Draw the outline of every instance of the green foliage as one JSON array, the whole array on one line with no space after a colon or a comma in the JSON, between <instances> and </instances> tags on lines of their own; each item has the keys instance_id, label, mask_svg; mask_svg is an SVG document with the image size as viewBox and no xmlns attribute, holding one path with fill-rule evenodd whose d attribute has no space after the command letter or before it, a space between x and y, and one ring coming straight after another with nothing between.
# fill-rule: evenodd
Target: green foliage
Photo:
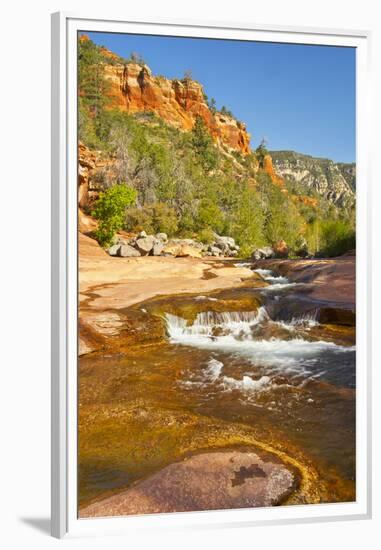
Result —
<instances>
[{"instance_id":1,"label":"green foliage","mask_svg":"<svg viewBox=\"0 0 381 550\"><path fill-rule=\"evenodd\" d=\"M217 111L217 106L215 98L213 98L213 97L209 99L211 100L207 100L207 101L208 106L210 110L214 115Z\"/></svg>"},{"instance_id":2,"label":"green foliage","mask_svg":"<svg viewBox=\"0 0 381 550\"><path fill-rule=\"evenodd\" d=\"M189 69L185 71L184 74L182 81L185 83L186 83L190 82L193 78L192 71Z\"/></svg>"},{"instance_id":3,"label":"green foliage","mask_svg":"<svg viewBox=\"0 0 381 550\"><path fill-rule=\"evenodd\" d=\"M213 169L216 167L218 160L218 155L212 139L201 117L197 117L196 121L191 133L191 143L199 158L204 169L208 171Z\"/></svg>"},{"instance_id":4,"label":"green foliage","mask_svg":"<svg viewBox=\"0 0 381 550\"><path fill-rule=\"evenodd\" d=\"M138 64L142 66L145 65L145 61L143 57L138 53L136 52L132 52L129 59L128 58L127 63L133 63Z\"/></svg>"},{"instance_id":5,"label":"green foliage","mask_svg":"<svg viewBox=\"0 0 381 550\"><path fill-rule=\"evenodd\" d=\"M105 59L101 52L99 47L90 40L78 42L78 83L81 99L94 117L102 110L106 102L106 95L108 88L108 84L104 77L104 69Z\"/></svg>"},{"instance_id":6,"label":"green foliage","mask_svg":"<svg viewBox=\"0 0 381 550\"><path fill-rule=\"evenodd\" d=\"M208 227L201 229L197 234L197 239L201 242L205 244L211 244L215 239L215 234L213 230L209 227Z\"/></svg>"},{"instance_id":7,"label":"green foliage","mask_svg":"<svg viewBox=\"0 0 381 550\"><path fill-rule=\"evenodd\" d=\"M217 203L210 198L203 198L199 203L197 216L195 222L196 230L202 230L200 229L210 228L217 233L221 233L224 228L224 218L223 213L221 209Z\"/></svg>"},{"instance_id":8,"label":"green foliage","mask_svg":"<svg viewBox=\"0 0 381 550\"><path fill-rule=\"evenodd\" d=\"M170 236L176 234L178 227L177 217L174 209L164 203L154 203L154 204L144 206L140 208L128 209L126 213L124 228L128 230L137 232L143 230L144 230L148 233L156 233L163 232Z\"/></svg>"},{"instance_id":9,"label":"green foliage","mask_svg":"<svg viewBox=\"0 0 381 550\"><path fill-rule=\"evenodd\" d=\"M354 249L356 244L355 237L355 231L351 224L343 220L327 220L322 222L320 228L320 240L319 255L324 256L333 257L338 256L349 250Z\"/></svg>"},{"instance_id":10,"label":"green foliage","mask_svg":"<svg viewBox=\"0 0 381 550\"><path fill-rule=\"evenodd\" d=\"M260 144L255 151L256 157L258 161L259 165L259 166L262 170L264 166L264 161L265 157L269 154L266 144L266 141L263 137Z\"/></svg>"},{"instance_id":11,"label":"green foliage","mask_svg":"<svg viewBox=\"0 0 381 550\"><path fill-rule=\"evenodd\" d=\"M134 203L136 199L136 191L124 184L120 184L112 187L101 193L95 205L92 215L99 220L99 226L95 233L96 238L102 246L106 246L110 244L116 232L122 228L124 221L126 208Z\"/></svg>"},{"instance_id":12,"label":"green foliage","mask_svg":"<svg viewBox=\"0 0 381 550\"><path fill-rule=\"evenodd\" d=\"M339 254L354 247L355 210L349 207L339 209L313 191L295 182L287 184L286 190L281 190L263 170L265 158L268 152L264 139L253 153L245 156L235 151L226 154L217 148L203 120L198 116L191 132L183 132L169 125L152 113L146 112L133 115L110 109L107 103L107 84L103 75L104 64L110 62L92 41L81 41L79 45L79 137L88 147L99 149L112 159L112 170L107 169L92 177L105 190L95 205L93 215L100 221L96 236L103 246L109 244L115 232L123 227L132 231L144 230L149 233L164 232L171 236L197 237L204 243L213 242L215 233L233 236L240 246L242 256L249 256L255 248L284 240L293 254L306 245L310 253L330 256ZM317 200L317 207L296 199L307 194ZM204 97L213 113L216 108L216 101ZM132 56L128 61L144 63L141 57ZM233 116L224 106L220 113ZM185 74L185 82L191 78L191 74ZM121 182L129 181L129 188Z\"/></svg>"},{"instance_id":13,"label":"green foliage","mask_svg":"<svg viewBox=\"0 0 381 550\"><path fill-rule=\"evenodd\" d=\"M284 193L278 186L273 184L270 177L265 172L260 172L257 177L259 200L264 218L263 229L263 233L266 243L272 246L282 240L286 241L288 247L292 250L296 250L300 245L301 240L305 227L305 221L298 207L288 194Z\"/></svg>"},{"instance_id":14,"label":"green foliage","mask_svg":"<svg viewBox=\"0 0 381 550\"><path fill-rule=\"evenodd\" d=\"M254 190L247 187L241 192L239 198L228 228L228 233L234 238L241 248L241 254L244 256L250 256L254 249L265 244L265 240L263 232L264 228L264 215L261 206L259 194Z\"/></svg>"},{"instance_id":15,"label":"green foliage","mask_svg":"<svg viewBox=\"0 0 381 550\"><path fill-rule=\"evenodd\" d=\"M230 110L223 105L221 108L220 113L223 115L225 115L232 118L235 118L231 110Z\"/></svg>"}]
</instances>

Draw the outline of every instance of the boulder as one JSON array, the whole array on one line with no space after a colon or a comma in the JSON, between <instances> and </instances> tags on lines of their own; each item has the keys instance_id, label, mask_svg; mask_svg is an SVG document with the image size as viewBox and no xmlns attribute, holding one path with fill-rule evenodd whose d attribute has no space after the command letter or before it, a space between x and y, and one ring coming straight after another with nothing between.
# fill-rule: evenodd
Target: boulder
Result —
<instances>
[{"instance_id":1,"label":"boulder","mask_svg":"<svg viewBox=\"0 0 381 550\"><path fill-rule=\"evenodd\" d=\"M302 238L299 243L298 247L295 253L296 253L296 256L303 258L309 257L307 256L309 255L308 248L308 244L305 238Z\"/></svg>"},{"instance_id":2,"label":"boulder","mask_svg":"<svg viewBox=\"0 0 381 550\"><path fill-rule=\"evenodd\" d=\"M157 233L156 236L157 239L163 242L167 242L168 240L167 234L163 232L159 233Z\"/></svg>"},{"instance_id":3,"label":"boulder","mask_svg":"<svg viewBox=\"0 0 381 550\"><path fill-rule=\"evenodd\" d=\"M235 245L235 241L232 237L224 236L218 236L217 234L215 241L215 245L218 246L224 246L229 248L233 248Z\"/></svg>"},{"instance_id":4,"label":"boulder","mask_svg":"<svg viewBox=\"0 0 381 550\"><path fill-rule=\"evenodd\" d=\"M138 238L142 238L147 237L147 233L143 230L139 232L138 237Z\"/></svg>"},{"instance_id":5,"label":"boulder","mask_svg":"<svg viewBox=\"0 0 381 550\"><path fill-rule=\"evenodd\" d=\"M145 237L139 237L136 241L136 248L138 249L142 256L148 255L152 250L155 243L155 238L152 236L147 236Z\"/></svg>"},{"instance_id":6,"label":"boulder","mask_svg":"<svg viewBox=\"0 0 381 550\"><path fill-rule=\"evenodd\" d=\"M197 247L185 243L183 244L175 242L168 242L162 251L164 255L171 255L175 257L184 257L188 256L193 257L197 257L197 258L201 257L201 249Z\"/></svg>"},{"instance_id":7,"label":"boulder","mask_svg":"<svg viewBox=\"0 0 381 550\"><path fill-rule=\"evenodd\" d=\"M141 256L140 252L131 246L129 245L121 245L119 248L118 252L118 256L121 257L139 257Z\"/></svg>"},{"instance_id":8,"label":"boulder","mask_svg":"<svg viewBox=\"0 0 381 550\"><path fill-rule=\"evenodd\" d=\"M257 249L252 253L252 257L254 260L267 259L274 258L275 256L274 250L270 247L262 247L264 248Z\"/></svg>"},{"instance_id":9,"label":"boulder","mask_svg":"<svg viewBox=\"0 0 381 550\"><path fill-rule=\"evenodd\" d=\"M128 488L81 508L79 514L81 518L177 512L265 507L281 505L298 486L297 474L287 465L271 455L263 456L258 452L238 450L224 451L213 450L188 457L181 461L171 463Z\"/></svg>"},{"instance_id":10,"label":"boulder","mask_svg":"<svg viewBox=\"0 0 381 550\"><path fill-rule=\"evenodd\" d=\"M221 242L219 243L214 243L213 247L216 248L218 248L223 254L227 254L230 250L230 247L225 243L221 243Z\"/></svg>"},{"instance_id":11,"label":"boulder","mask_svg":"<svg viewBox=\"0 0 381 550\"><path fill-rule=\"evenodd\" d=\"M322 324L330 324L348 326L356 326L356 315L355 311L351 309L347 309L331 307L321 307L318 312L318 322Z\"/></svg>"},{"instance_id":12,"label":"boulder","mask_svg":"<svg viewBox=\"0 0 381 550\"><path fill-rule=\"evenodd\" d=\"M153 247L152 251L152 255L155 256L160 256L163 251L164 247L164 243L162 242L156 242Z\"/></svg>"},{"instance_id":13,"label":"boulder","mask_svg":"<svg viewBox=\"0 0 381 550\"><path fill-rule=\"evenodd\" d=\"M212 256L220 256L222 252L220 248L216 246L211 245L209 248L209 252L210 252Z\"/></svg>"},{"instance_id":14,"label":"boulder","mask_svg":"<svg viewBox=\"0 0 381 550\"><path fill-rule=\"evenodd\" d=\"M274 245L274 249L273 249L276 256L280 258L287 258L289 253L289 250L287 245L285 241L284 240L280 240Z\"/></svg>"},{"instance_id":15,"label":"boulder","mask_svg":"<svg viewBox=\"0 0 381 550\"><path fill-rule=\"evenodd\" d=\"M108 250L109 255L112 256L117 256L120 248L122 246L119 244L113 244Z\"/></svg>"}]
</instances>

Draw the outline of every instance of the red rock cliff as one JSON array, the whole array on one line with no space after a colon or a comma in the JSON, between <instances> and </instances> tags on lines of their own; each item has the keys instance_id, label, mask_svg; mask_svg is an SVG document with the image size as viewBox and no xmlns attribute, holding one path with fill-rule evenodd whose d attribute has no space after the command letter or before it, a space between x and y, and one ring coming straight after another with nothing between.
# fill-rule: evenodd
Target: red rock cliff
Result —
<instances>
[{"instance_id":1,"label":"red rock cliff","mask_svg":"<svg viewBox=\"0 0 381 550\"><path fill-rule=\"evenodd\" d=\"M202 84L189 79L179 80L171 80L158 76L153 76L148 66L130 63L125 65L119 64L105 65L105 76L111 85L108 93L110 100L110 106L131 113L146 111L155 113L170 124L184 130L190 130L193 126L197 117L201 117L215 140L219 144L247 155L250 151L250 136L244 124L227 115L218 112L212 113L205 101Z\"/></svg>"}]
</instances>

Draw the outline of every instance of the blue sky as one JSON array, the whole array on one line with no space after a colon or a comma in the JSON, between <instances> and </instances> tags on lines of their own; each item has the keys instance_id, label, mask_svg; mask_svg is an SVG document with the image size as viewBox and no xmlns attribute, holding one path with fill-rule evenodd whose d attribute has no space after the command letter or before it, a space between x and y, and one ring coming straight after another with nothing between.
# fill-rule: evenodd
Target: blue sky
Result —
<instances>
[{"instance_id":1,"label":"blue sky","mask_svg":"<svg viewBox=\"0 0 381 550\"><path fill-rule=\"evenodd\" d=\"M250 133L252 147L256 147L264 136L270 150L288 149L315 156L330 158L335 161L350 162L355 161L355 48L220 40L198 39L105 33L87 33L94 42L107 47L121 56L128 57L132 51L140 53L154 73L163 75L169 78L182 78L185 71L190 70L194 79L202 83L209 98L215 97L218 109L223 105L230 109L237 118L245 122Z\"/></svg>"}]
</instances>

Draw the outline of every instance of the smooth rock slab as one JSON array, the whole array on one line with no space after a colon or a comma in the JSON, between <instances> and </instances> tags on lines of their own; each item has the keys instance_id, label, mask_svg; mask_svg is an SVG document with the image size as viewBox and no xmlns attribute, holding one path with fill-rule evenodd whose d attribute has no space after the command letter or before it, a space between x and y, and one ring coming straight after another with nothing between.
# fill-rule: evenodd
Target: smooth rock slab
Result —
<instances>
[{"instance_id":1,"label":"smooth rock slab","mask_svg":"<svg viewBox=\"0 0 381 550\"><path fill-rule=\"evenodd\" d=\"M229 451L203 453L170 465L132 487L117 494L83 508L80 512L80 517L91 517L191 511L259 507L277 505L296 488L296 479L295 474L282 463L261 459L255 452Z\"/></svg>"}]
</instances>

